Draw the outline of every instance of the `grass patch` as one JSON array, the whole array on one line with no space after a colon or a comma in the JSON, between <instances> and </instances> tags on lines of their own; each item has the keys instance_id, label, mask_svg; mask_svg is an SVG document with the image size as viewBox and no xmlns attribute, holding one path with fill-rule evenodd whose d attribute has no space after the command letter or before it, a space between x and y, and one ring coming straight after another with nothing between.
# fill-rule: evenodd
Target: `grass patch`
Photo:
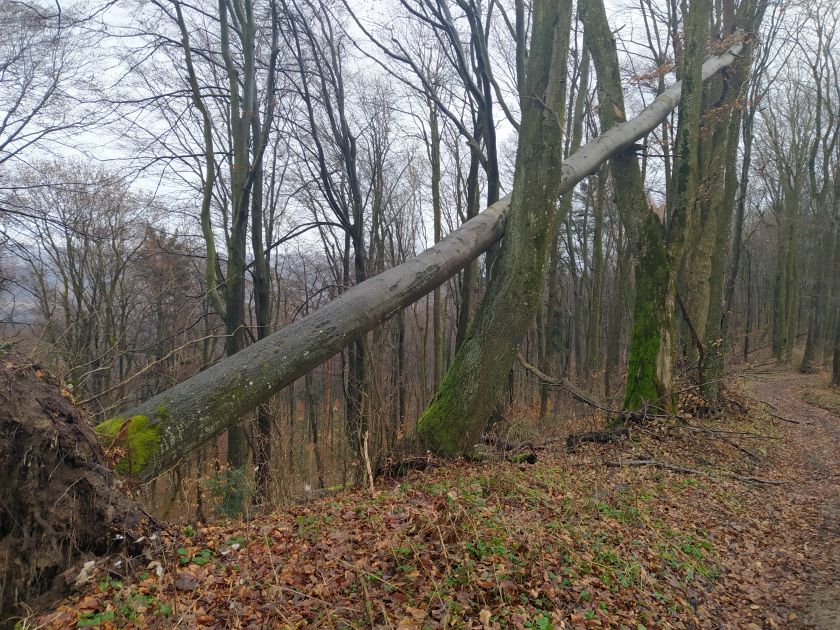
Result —
<instances>
[{"instance_id":1,"label":"grass patch","mask_svg":"<svg viewBox=\"0 0 840 630\"><path fill-rule=\"evenodd\" d=\"M801 394L802 399L809 404L819 407L840 417L840 388L828 386L816 386L804 389Z\"/></svg>"}]
</instances>

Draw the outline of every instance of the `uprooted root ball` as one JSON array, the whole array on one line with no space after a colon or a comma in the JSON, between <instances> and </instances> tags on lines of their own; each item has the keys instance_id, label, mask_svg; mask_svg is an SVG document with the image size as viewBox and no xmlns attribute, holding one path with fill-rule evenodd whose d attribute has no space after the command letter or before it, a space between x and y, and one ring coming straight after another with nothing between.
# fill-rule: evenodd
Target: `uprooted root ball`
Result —
<instances>
[{"instance_id":1,"label":"uprooted root ball","mask_svg":"<svg viewBox=\"0 0 840 630\"><path fill-rule=\"evenodd\" d=\"M120 492L90 424L65 396L57 381L36 364L19 355L0 355L0 529L0 627L9 624L12 617L26 613L26 605L42 607L62 596L78 575L80 563L92 557L120 553L130 556L139 552L142 545L133 544L154 526L139 506Z\"/></svg>"}]
</instances>

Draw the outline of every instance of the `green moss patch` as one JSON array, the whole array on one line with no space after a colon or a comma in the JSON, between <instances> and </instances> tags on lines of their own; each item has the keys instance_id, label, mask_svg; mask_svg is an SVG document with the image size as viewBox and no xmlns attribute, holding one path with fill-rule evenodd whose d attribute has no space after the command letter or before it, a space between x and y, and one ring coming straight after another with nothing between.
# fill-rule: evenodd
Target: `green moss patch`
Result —
<instances>
[{"instance_id":1,"label":"green moss patch","mask_svg":"<svg viewBox=\"0 0 840 630\"><path fill-rule=\"evenodd\" d=\"M143 469L156 452L160 441L160 428L155 424L151 423L147 416L137 415L127 420L117 417L108 420L96 426L96 431L104 445L108 447L125 448L125 453L116 464L116 471L125 474L131 474Z\"/></svg>"}]
</instances>

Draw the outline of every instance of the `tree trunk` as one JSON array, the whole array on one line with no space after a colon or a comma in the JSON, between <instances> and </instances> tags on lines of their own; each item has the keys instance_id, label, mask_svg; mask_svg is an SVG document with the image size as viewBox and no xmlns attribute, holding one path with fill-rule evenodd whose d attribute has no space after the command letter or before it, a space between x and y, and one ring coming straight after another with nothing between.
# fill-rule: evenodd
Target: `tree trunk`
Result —
<instances>
[{"instance_id":1,"label":"tree trunk","mask_svg":"<svg viewBox=\"0 0 840 630\"><path fill-rule=\"evenodd\" d=\"M815 373L820 370L822 362L823 339L828 311L828 301L827 297L830 292L831 279L826 277L827 269L836 269L831 264L834 246L834 231L830 229L823 229L822 233L816 238L816 250L814 258L814 280L808 306L808 329L803 357L799 370L804 373ZM817 218L823 222L830 224L828 213L824 211L817 213Z\"/></svg>"},{"instance_id":2,"label":"tree trunk","mask_svg":"<svg viewBox=\"0 0 840 630\"><path fill-rule=\"evenodd\" d=\"M628 367L628 382L624 404L625 409L635 410L651 404L666 407L671 406L672 371L671 342L675 297L675 275L683 256L686 236L692 220L698 181L698 152L703 73L701 63L708 32L709 0L693 1L686 20L685 60L682 69L683 87L679 111L679 127L676 146L679 161L673 173L673 192L665 240L657 217L651 213L645 218L639 247L640 259L637 269L634 317Z\"/></svg>"},{"instance_id":3,"label":"tree trunk","mask_svg":"<svg viewBox=\"0 0 840 630\"><path fill-rule=\"evenodd\" d=\"M751 99L743 116L742 125L742 133L744 146L739 185L739 194L735 213L734 230L732 249L724 290L724 298L721 326L721 337L725 346L728 340L736 283L740 269L740 261L745 250L744 245L743 230L746 211L747 190L752 153L753 137L752 133L757 106ZM749 322L749 312L751 289L751 277L747 279L747 321ZM746 361L748 349L748 337L745 337L744 361ZM719 351L725 356L725 347ZM748 265L751 264L748 258Z\"/></svg>"},{"instance_id":4,"label":"tree trunk","mask_svg":"<svg viewBox=\"0 0 840 630\"><path fill-rule=\"evenodd\" d=\"M227 2L220 0L218 4L221 38L221 49L227 73L229 92L230 133L232 148L230 189L231 230L228 248L227 273L224 294L225 311L224 316L226 334L225 353L229 357L240 351L245 345L245 265L250 192L247 179L250 163L248 148L249 131L247 118L242 115L241 108L244 102L240 97L240 74L234 63L230 48ZM248 443L243 426L239 423L228 427L227 453L229 494L225 501L235 513L242 510L239 490L233 487L243 484L248 451ZM245 99L249 101L253 78L250 65L245 70L243 91ZM245 24L242 29L241 35L243 48L248 48L251 31L252 24ZM243 49L246 64L253 65L252 50Z\"/></svg>"},{"instance_id":5,"label":"tree trunk","mask_svg":"<svg viewBox=\"0 0 840 630\"><path fill-rule=\"evenodd\" d=\"M704 360L699 367L699 375L704 394L713 401L718 397L720 381L728 348L728 324L742 247L747 182L752 146L752 126L757 104L750 102L743 116L737 113L738 103L753 100L750 86L755 79L750 77L755 47L749 46L745 55L735 63L724 84L720 108L722 114L717 120L716 137L725 136L719 142L722 150L722 171L723 187L713 187L712 199L716 225L716 232L709 279L709 297L704 344ZM724 19L724 28L728 31L739 28L747 32L758 32L768 5L763 2L744 2L738 8L737 14L731 14ZM737 158L743 128L746 132L744 139L744 156L740 171L742 180L739 186ZM735 233L732 245L732 254L728 256L733 207L735 216ZM707 174L708 181L721 181L720 171ZM726 266L727 256L732 261L727 271ZM740 189L742 198L736 199Z\"/></svg>"},{"instance_id":6,"label":"tree trunk","mask_svg":"<svg viewBox=\"0 0 840 630\"><path fill-rule=\"evenodd\" d=\"M750 342L752 330L752 296L753 292L752 285L752 260L748 253L747 261L746 296L746 304L745 309L746 313L743 340L743 361L747 363L750 351Z\"/></svg>"},{"instance_id":7,"label":"tree trunk","mask_svg":"<svg viewBox=\"0 0 840 630\"><path fill-rule=\"evenodd\" d=\"M460 348L469 330L472 320L473 302L478 272L478 266L476 261L472 261L464 270L462 275L461 298L461 308L459 312L455 344L456 351ZM479 189L478 172L480 160L477 148L471 145L470 156L470 165L466 182L466 199L467 221L477 216L479 204Z\"/></svg>"},{"instance_id":8,"label":"tree trunk","mask_svg":"<svg viewBox=\"0 0 840 630\"><path fill-rule=\"evenodd\" d=\"M522 118L511 204L503 242L488 288L469 333L439 387L430 405L418 420L418 432L422 444L434 452L452 455L471 449L478 439L486 421L495 408L516 355L520 341L532 323L543 291L546 259L557 222L557 201L561 184L563 113L565 106L566 61L568 52L571 1L540 0L534 3L532 44L527 63L525 93L520 96Z\"/></svg>"},{"instance_id":9,"label":"tree trunk","mask_svg":"<svg viewBox=\"0 0 840 630\"><path fill-rule=\"evenodd\" d=\"M837 316L836 328L834 332L835 337L834 342L833 365L833 376L832 381L834 385L840 387L840 315Z\"/></svg>"},{"instance_id":10,"label":"tree trunk","mask_svg":"<svg viewBox=\"0 0 840 630\"><path fill-rule=\"evenodd\" d=\"M615 202L629 242L635 245L639 260L635 267L637 300L634 309L630 361L624 408L634 409L649 401L658 399L663 392L663 373L671 369L657 358L659 337L665 314L656 298L661 300L664 296L655 295L663 281L662 268L663 261L660 228L648 205L641 171L635 152L627 149L610 159L615 194ZM584 39L593 59L598 77L599 119L603 129L625 122L625 106L615 39L609 25L602 0L584 0L580 6L580 13L585 29Z\"/></svg>"},{"instance_id":11,"label":"tree trunk","mask_svg":"<svg viewBox=\"0 0 840 630\"><path fill-rule=\"evenodd\" d=\"M439 242L442 236L440 183L441 179L440 148L441 143L436 105L430 101L429 105L430 141L431 182L433 213L433 237L435 243ZM437 387L444 371L443 318L443 309L440 288L436 288L433 293L433 386Z\"/></svg>"},{"instance_id":12,"label":"tree trunk","mask_svg":"<svg viewBox=\"0 0 840 630\"><path fill-rule=\"evenodd\" d=\"M560 230L555 230L553 241L549 254L549 265L547 277L547 310L545 320L545 355L539 366L542 371L549 373L556 359L558 346L558 329L561 323L560 300L560 284L559 269L561 238ZM573 154L580 148L583 137L583 123L585 106L588 96L590 69L590 56L585 53L580 61L579 87L573 99L573 116L571 122L571 141L568 147L569 153ZM547 412L549 395L552 390L551 384L543 383L540 389L540 417L544 418ZM559 216L568 216L572 205L572 190L562 195Z\"/></svg>"},{"instance_id":13,"label":"tree trunk","mask_svg":"<svg viewBox=\"0 0 840 630\"><path fill-rule=\"evenodd\" d=\"M602 368L600 339L601 337L602 301L604 274L604 257L603 248L604 214L606 178L602 171L597 178L597 193L594 203L594 220L592 266L592 283L586 346L588 355L587 364L591 374L597 374Z\"/></svg>"},{"instance_id":14,"label":"tree trunk","mask_svg":"<svg viewBox=\"0 0 840 630\"><path fill-rule=\"evenodd\" d=\"M253 185L253 195L251 201L251 240L254 256L253 265L253 287L256 322L256 335L258 340L266 337L270 333L271 313L271 277L269 271L269 261L263 240L263 168L261 160L255 166L256 173ZM257 406L257 424L258 437L255 441L254 461L257 493L265 499L269 497L271 476L272 419L267 404ZM254 116L252 120L252 135L258 138L262 136L258 117Z\"/></svg>"},{"instance_id":15,"label":"tree trunk","mask_svg":"<svg viewBox=\"0 0 840 630\"><path fill-rule=\"evenodd\" d=\"M316 467L317 479L317 488L321 489L325 487L324 478L324 472L320 449L318 411L314 393L312 373L310 370L304 377L305 394L305 416L308 427L311 447Z\"/></svg>"}]
</instances>

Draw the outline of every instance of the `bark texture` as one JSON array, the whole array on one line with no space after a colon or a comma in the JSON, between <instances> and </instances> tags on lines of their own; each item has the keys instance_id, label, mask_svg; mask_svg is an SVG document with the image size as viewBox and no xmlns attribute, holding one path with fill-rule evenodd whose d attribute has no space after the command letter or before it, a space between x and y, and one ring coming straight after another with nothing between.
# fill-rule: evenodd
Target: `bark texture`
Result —
<instances>
[{"instance_id":1,"label":"bark texture","mask_svg":"<svg viewBox=\"0 0 840 630\"><path fill-rule=\"evenodd\" d=\"M634 266L637 294L641 297L635 302L631 346L637 350L630 355L624 408L637 409L647 401L654 401L664 394L666 375L670 370L670 363L662 361L669 357L659 356L659 332L665 323L663 287L667 287L667 259L658 220L648 205L642 173L634 150L626 150L611 157L610 164L616 195L615 202L630 243L634 244L638 260L629 263ZM593 59L598 77L599 123L605 129L624 122L626 117L616 42L608 22L603 0L583 0L580 4L580 15L585 27L584 39Z\"/></svg>"},{"instance_id":2,"label":"bark texture","mask_svg":"<svg viewBox=\"0 0 840 630\"><path fill-rule=\"evenodd\" d=\"M520 97L522 118L511 205L503 243L487 291L468 335L443 379L429 407L419 418L418 431L422 444L433 451L452 455L468 449L477 441L487 419L494 410L516 356L521 339L534 319L543 290L546 259L557 222L557 202L561 184L563 114L565 102L566 62L568 52L571 2L535 2L532 44L527 64L524 94Z\"/></svg>"},{"instance_id":3,"label":"bark texture","mask_svg":"<svg viewBox=\"0 0 840 630\"><path fill-rule=\"evenodd\" d=\"M625 409L634 410L650 405L669 407L672 384L672 324L676 298L675 277L683 256L693 217L698 183L699 158L698 153L700 116L702 105L702 84L706 77L701 66L708 30L709 0L700 0L691 4L686 20L686 36L685 59L681 74L683 86L679 109L679 126L676 148L679 159L673 175L670 215L664 241L656 216L650 215L646 218L640 246L641 256L637 278L635 315L629 352L628 381L624 404Z\"/></svg>"}]
</instances>

